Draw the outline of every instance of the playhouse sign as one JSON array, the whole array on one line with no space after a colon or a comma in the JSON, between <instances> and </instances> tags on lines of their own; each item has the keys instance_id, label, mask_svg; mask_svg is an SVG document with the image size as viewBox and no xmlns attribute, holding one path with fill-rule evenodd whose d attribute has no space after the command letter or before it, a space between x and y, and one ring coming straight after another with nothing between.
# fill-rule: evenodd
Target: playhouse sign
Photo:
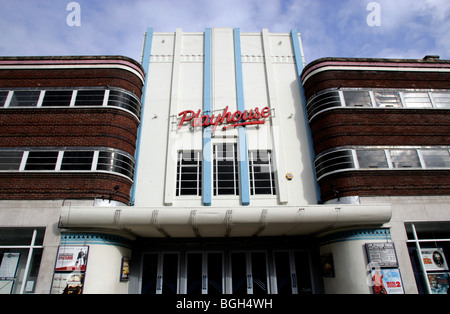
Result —
<instances>
[{"instance_id":1,"label":"playhouse sign","mask_svg":"<svg viewBox=\"0 0 450 314\"><path fill-rule=\"evenodd\" d=\"M203 126L204 127L213 126L213 133L219 125L227 124L222 127L223 130L234 127L250 125L255 125L264 124L266 118L270 117L271 111L269 107L265 107L261 110L257 107L254 109L246 110L242 112L238 110L234 112L228 112L228 105L221 114L220 112L217 116L206 114L201 115L201 110L196 111L188 110L181 112L177 115L181 118L178 128L179 129L187 122L191 122L193 127Z\"/></svg>"}]
</instances>

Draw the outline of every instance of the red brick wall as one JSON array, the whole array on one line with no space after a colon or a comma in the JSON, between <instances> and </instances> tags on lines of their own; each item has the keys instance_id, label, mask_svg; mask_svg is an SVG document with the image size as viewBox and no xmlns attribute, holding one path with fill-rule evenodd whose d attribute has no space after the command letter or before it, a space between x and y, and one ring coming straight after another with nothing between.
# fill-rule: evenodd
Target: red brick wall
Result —
<instances>
[{"instance_id":1,"label":"red brick wall","mask_svg":"<svg viewBox=\"0 0 450 314\"><path fill-rule=\"evenodd\" d=\"M329 149L345 146L450 146L450 110L422 109L340 108L323 112L315 117L310 123L315 153L319 154ZM318 72L304 82L305 94L307 99L325 89L351 88L424 89L442 89L449 90L450 72L438 72L432 67L450 67L450 62L446 61L396 60L392 61L379 59L338 59L330 58L316 61L307 66L303 73L303 78L314 70L324 65L341 66L387 66L391 67L400 66L423 68L428 67L429 71L414 72L410 71L338 70ZM323 201L346 196L373 196L450 195L450 171L424 170L380 170L376 171L345 171L323 177L319 182Z\"/></svg>"},{"instance_id":2,"label":"red brick wall","mask_svg":"<svg viewBox=\"0 0 450 314\"><path fill-rule=\"evenodd\" d=\"M384 109L342 108L324 112L317 116L310 122L315 152L318 154L328 149L341 146L352 145L362 146L366 145L373 146L380 145L391 146L421 146L450 145L450 110L422 109Z\"/></svg>"},{"instance_id":3,"label":"red brick wall","mask_svg":"<svg viewBox=\"0 0 450 314\"><path fill-rule=\"evenodd\" d=\"M116 108L111 107L107 108L46 108L16 109L10 108L0 110L0 147L80 147L84 146L93 147L104 147L115 148L129 153L134 156L136 144L137 130L139 123L133 115Z\"/></svg>"},{"instance_id":4,"label":"red brick wall","mask_svg":"<svg viewBox=\"0 0 450 314\"><path fill-rule=\"evenodd\" d=\"M130 200L130 190L132 185L131 181L114 174L92 173L62 173L24 172L22 173L0 173L0 199L15 200L40 200L63 199L86 199L103 198L108 199L111 194L111 199L128 204ZM118 193L114 193L114 188L117 184L119 187Z\"/></svg>"},{"instance_id":5,"label":"red brick wall","mask_svg":"<svg viewBox=\"0 0 450 314\"><path fill-rule=\"evenodd\" d=\"M5 108L0 110L0 147L7 148L46 147L54 147L61 150L65 147L102 147L113 148L124 151L134 156L139 122L134 115L113 107L95 108ZM125 57L89 57L42 57L20 58L4 57L0 58L0 88L10 89L31 88L45 89L55 87L73 89L79 87L117 87L130 91L140 98L142 94L143 83L138 75L116 66L124 66L137 72L140 76L144 76L142 67L135 61ZM126 203L130 200L131 181L118 175L93 173L35 172L1 172L0 177L0 199L17 200L78 199L92 199L98 197L108 198L117 184L120 188L118 192L112 196L112 199ZM28 69L6 69L2 66L18 66L28 67ZM52 68L51 65L65 65L69 68ZM92 68L70 67L72 65L93 66ZM30 69L37 66L41 68Z\"/></svg>"},{"instance_id":6,"label":"red brick wall","mask_svg":"<svg viewBox=\"0 0 450 314\"><path fill-rule=\"evenodd\" d=\"M450 195L450 170L380 170L372 171L351 171L332 174L321 179L319 183L322 195L322 202L339 197L350 196L414 196L437 195Z\"/></svg>"}]
</instances>

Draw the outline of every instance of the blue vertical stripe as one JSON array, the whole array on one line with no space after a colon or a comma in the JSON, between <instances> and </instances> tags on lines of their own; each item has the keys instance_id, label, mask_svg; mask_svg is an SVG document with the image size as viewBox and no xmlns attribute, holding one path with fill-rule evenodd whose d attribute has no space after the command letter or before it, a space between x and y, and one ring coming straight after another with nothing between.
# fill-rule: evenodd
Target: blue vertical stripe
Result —
<instances>
[{"instance_id":1,"label":"blue vertical stripe","mask_svg":"<svg viewBox=\"0 0 450 314\"><path fill-rule=\"evenodd\" d=\"M250 194L249 171L249 166L245 127L240 126L238 130L238 135L239 155L238 155L240 179L240 185L241 205L250 205ZM234 32L235 65L237 102L237 107L239 111L244 112L245 108L244 98L242 65L241 54L241 48L240 29L235 27Z\"/></svg>"},{"instance_id":2,"label":"blue vertical stripe","mask_svg":"<svg viewBox=\"0 0 450 314\"><path fill-rule=\"evenodd\" d=\"M304 112L305 125L307 134L308 142L312 165L312 169L315 181L315 186L317 201L319 203L321 203L321 194L317 179L314 161L315 159L315 155L310 126L309 124L307 112L306 107L306 98L301 76L303 69L303 61L302 54L298 37L298 33L296 29L291 29L291 35L294 52L295 59L297 70L299 86L301 99L302 103L302 107Z\"/></svg>"},{"instance_id":3,"label":"blue vertical stripe","mask_svg":"<svg viewBox=\"0 0 450 314\"><path fill-rule=\"evenodd\" d=\"M135 202L136 186L138 171L140 152L140 148L142 132L142 128L144 117L145 99L148 81L151 52L153 36L153 29L148 27L146 34L143 53L142 64L144 70L145 76L145 80L142 92L141 103L141 111L140 124L138 128L138 132L137 137L135 155L135 170L134 179L130 194L130 205L133 206Z\"/></svg>"},{"instance_id":4,"label":"blue vertical stripe","mask_svg":"<svg viewBox=\"0 0 450 314\"><path fill-rule=\"evenodd\" d=\"M212 145L211 138L212 126L208 126L203 129L203 158L202 162L203 166L202 173L202 188L203 206L211 206L212 202ZM204 115L211 115L211 78L212 74L211 55L211 28L205 29L204 42L205 49L204 56L204 86L203 109Z\"/></svg>"}]
</instances>

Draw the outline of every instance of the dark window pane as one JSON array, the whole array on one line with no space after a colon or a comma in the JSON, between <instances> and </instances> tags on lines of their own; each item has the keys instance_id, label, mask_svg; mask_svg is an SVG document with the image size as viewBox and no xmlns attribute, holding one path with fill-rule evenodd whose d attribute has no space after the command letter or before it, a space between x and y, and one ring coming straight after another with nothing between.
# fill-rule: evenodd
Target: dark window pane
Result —
<instances>
[{"instance_id":1,"label":"dark window pane","mask_svg":"<svg viewBox=\"0 0 450 314\"><path fill-rule=\"evenodd\" d=\"M8 95L8 91L0 91L0 107L3 107L5 103L6 99Z\"/></svg>"},{"instance_id":2,"label":"dark window pane","mask_svg":"<svg viewBox=\"0 0 450 314\"><path fill-rule=\"evenodd\" d=\"M83 151L68 151L63 153L64 154L61 166L61 170L91 170L93 158L93 152Z\"/></svg>"},{"instance_id":3,"label":"dark window pane","mask_svg":"<svg viewBox=\"0 0 450 314\"><path fill-rule=\"evenodd\" d=\"M158 258L158 254L145 254L143 260L143 266L142 275L143 273L142 281L142 285L141 294L156 294L157 280Z\"/></svg>"},{"instance_id":4,"label":"dark window pane","mask_svg":"<svg viewBox=\"0 0 450 314\"><path fill-rule=\"evenodd\" d=\"M78 90L76 99L75 106L102 106L105 92L104 90Z\"/></svg>"},{"instance_id":5,"label":"dark window pane","mask_svg":"<svg viewBox=\"0 0 450 314\"><path fill-rule=\"evenodd\" d=\"M97 170L102 170L112 172L116 172L127 176L133 179L134 171L134 160L124 155L114 152L100 152L99 155L97 167Z\"/></svg>"},{"instance_id":6,"label":"dark window pane","mask_svg":"<svg viewBox=\"0 0 450 314\"><path fill-rule=\"evenodd\" d=\"M14 91L13 96L10 103L9 107L30 107L37 106L40 94L40 91Z\"/></svg>"},{"instance_id":7,"label":"dark window pane","mask_svg":"<svg viewBox=\"0 0 450 314\"><path fill-rule=\"evenodd\" d=\"M235 295L242 295L247 294L247 285L248 281L246 267L246 257L245 253L231 253L231 260L232 282L232 293Z\"/></svg>"},{"instance_id":8,"label":"dark window pane","mask_svg":"<svg viewBox=\"0 0 450 314\"><path fill-rule=\"evenodd\" d=\"M139 100L132 96L126 93L119 91L115 91L111 90L110 93L109 97L108 106L114 106L123 108L130 111L139 117L140 115L141 105Z\"/></svg>"},{"instance_id":9,"label":"dark window pane","mask_svg":"<svg viewBox=\"0 0 450 314\"><path fill-rule=\"evenodd\" d=\"M30 152L27 161L25 168L25 170L55 170L57 160L58 156L58 152L41 152L37 151L39 152Z\"/></svg>"},{"instance_id":10,"label":"dark window pane","mask_svg":"<svg viewBox=\"0 0 450 314\"><path fill-rule=\"evenodd\" d=\"M223 279L223 262L222 253L209 253L208 256L208 294L213 295L218 295L223 294L223 283L222 285Z\"/></svg>"},{"instance_id":11,"label":"dark window pane","mask_svg":"<svg viewBox=\"0 0 450 314\"><path fill-rule=\"evenodd\" d=\"M0 152L0 170L19 170L23 154L23 152Z\"/></svg>"},{"instance_id":12,"label":"dark window pane","mask_svg":"<svg viewBox=\"0 0 450 314\"><path fill-rule=\"evenodd\" d=\"M202 253L191 253L187 255L187 294L198 295L202 295Z\"/></svg>"},{"instance_id":13,"label":"dark window pane","mask_svg":"<svg viewBox=\"0 0 450 314\"><path fill-rule=\"evenodd\" d=\"M71 91L61 91L57 90L59 91L46 91L45 94L42 105L43 107L50 106L69 106L70 104L73 92Z\"/></svg>"}]
</instances>

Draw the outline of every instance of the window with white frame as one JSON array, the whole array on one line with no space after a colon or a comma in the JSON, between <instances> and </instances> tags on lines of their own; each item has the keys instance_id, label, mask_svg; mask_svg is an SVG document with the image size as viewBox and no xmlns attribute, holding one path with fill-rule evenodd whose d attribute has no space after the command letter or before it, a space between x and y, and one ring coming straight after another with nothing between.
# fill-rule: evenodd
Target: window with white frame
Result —
<instances>
[{"instance_id":1,"label":"window with white frame","mask_svg":"<svg viewBox=\"0 0 450 314\"><path fill-rule=\"evenodd\" d=\"M190 195L193 196L201 196L202 188L202 155L201 151L196 151L182 151L178 152L177 171L177 177L176 196Z\"/></svg>"},{"instance_id":2,"label":"window with white frame","mask_svg":"<svg viewBox=\"0 0 450 314\"><path fill-rule=\"evenodd\" d=\"M261 150L262 151L249 151L249 163L250 185L250 191L251 195L276 195L275 179L273 166L272 161L271 151L269 150L265 151Z\"/></svg>"},{"instance_id":3,"label":"window with white frame","mask_svg":"<svg viewBox=\"0 0 450 314\"><path fill-rule=\"evenodd\" d=\"M359 167L363 169L366 168L388 168L388 164L386 156L385 151L381 149L378 149L374 150L356 150L357 158L359 163Z\"/></svg>"},{"instance_id":4,"label":"window with white frame","mask_svg":"<svg viewBox=\"0 0 450 314\"><path fill-rule=\"evenodd\" d=\"M318 155L315 161L316 172L319 179L332 173L340 171L367 170L377 169L381 170L400 169L439 169L446 170L450 169L450 149L447 147L395 147L377 148L361 147L349 148L343 147L335 151L328 152Z\"/></svg>"},{"instance_id":5,"label":"window with white frame","mask_svg":"<svg viewBox=\"0 0 450 314\"><path fill-rule=\"evenodd\" d=\"M70 106L71 101L73 92L72 90L55 90L53 91L49 90L51 91L46 91L44 97L42 104L43 107L66 107Z\"/></svg>"},{"instance_id":6,"label":"window with white frame","mask_svg":"<svg viewBox=\"0 0 450 314\"><path fill-rule=\"evenodd\" d=\"M43 245L45 233L45 228L0 228L0 294L30 294L35 292L39 271L42 256L44 247Z\"/></svg>"},{"instance_id":7,"label":"window with white frame","mask_svg":"<svg viewBox=\"0 0 450 314\"><path fill-rule=\"evenodd\" d=\"M215 196L226 195L239 195L239 163L236 144L229 143L221 144L213 145L213 191ZM202 151L178 151L177 170L176 196L181 196L185 195L198 196L202 195ZM276 195L276 191L274 169L271 152L270 150L255 151L248 151L249 168L250 190L251 195Z\"/></svg>"},{"instance_id":8,"label":"window with white frame","mask_svg":"<svg viewBox=\"0 0 450 314\"><path fill-rule=\"evenodd\" d=\"M27 91L14 91L13 95L9 104L9 107L36 107L40 96L40 91L33 90L29 90Z\"/></svg>"},{"instance_id":9,"label":"window with white frame","mask_svg":"<svg viewBox=\"0 0 450 314\"><path fill-rule=\"evenodd\" d=\"M72 148L62 151L50 150L18 151L0 150L0 171L4 172L13 171L25 172L30 171L90 171L103 171L115 173L123 175L133 180L135 163L134 158L130 155L122 151L112 149L108 150L103 149L99 150L91 149L92 150L83 149L77 150Z\"/></svg>"},{"instance_id":10,"label":"window with white frame","mask_svg":"<svg viewBox=\"0 0 450 314\"><path fill-rule=\"evenodd\" d=\"M0 108L26 108L49 107L100 107L104 106L120 108L130 112L139 118L141 111L141 104L139 98L135 95L123 89L117 88L106 89L102 88L81 88L76 90L64 89L54 89L38 90L34 89L24 90L0 90Z\"/></svg>"},{"instance_id":11,"label":"window with white frame","mask_svg":"<svg viewBox=\"0 0 450 314\"><path fill-rule=\"evenodd\" d=\"M401 108L402 106L401 100L398 92L390 91L375 91L374 94L375 104L377 107L388 108Z\"/></svg>"},{"instance_id":12,"label":"window with white frame","mask_svg":"<svg viewBox=\"0 0 450 314\"><path fill-rule=\"evenodd\" d=\"M371 107L371 100L370 95L368 91L344 91L344 95L346 106L351 107Z\"/></svg>"},{"instance_id":13,"label":"window with white frame","mask_svg":"<svg viewBox=\"0 0 450 314\"><path fill-rule=\"evenodd\" d=\"M239 167L237 155L237 144L229 143L224 143L222 144L215 144L213 147L213 191L215 196L220 195L239 195Z\"/></svg>"}]
</instances>

